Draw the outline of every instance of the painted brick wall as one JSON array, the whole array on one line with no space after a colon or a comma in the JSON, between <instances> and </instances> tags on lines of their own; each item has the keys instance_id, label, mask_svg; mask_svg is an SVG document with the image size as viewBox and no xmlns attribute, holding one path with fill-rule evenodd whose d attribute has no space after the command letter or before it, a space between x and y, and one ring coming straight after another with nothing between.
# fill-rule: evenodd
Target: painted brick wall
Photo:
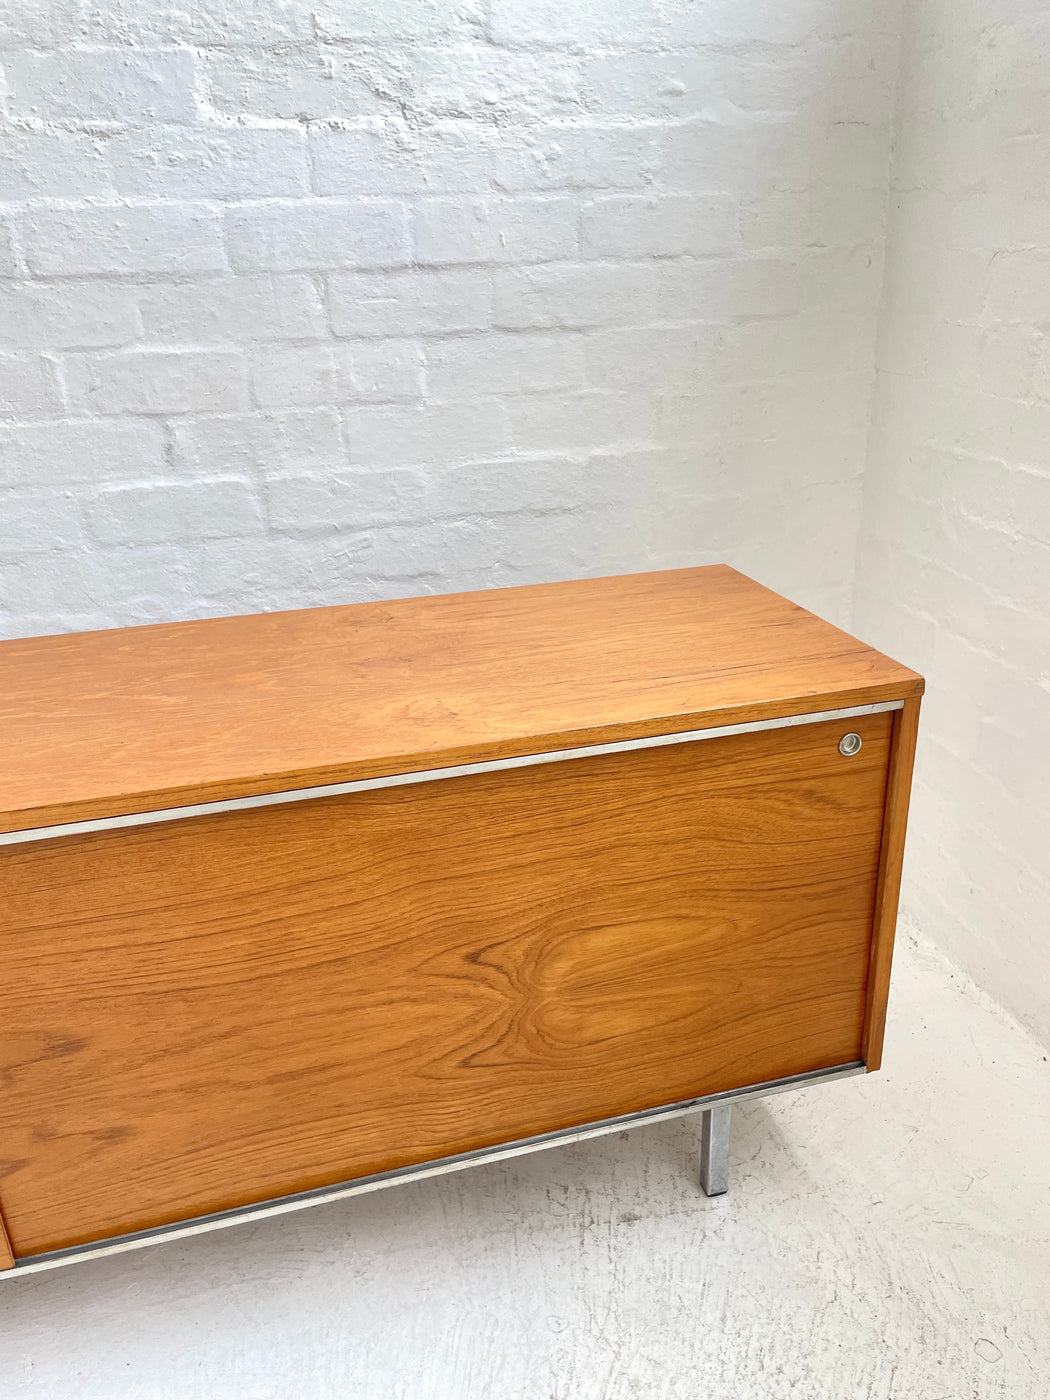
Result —
<instances>
[{"instance_id":1,"label":"painted brick wall","mask_svg":"<svg viewBox=\"0 0 1050 1400\"><path fill-rule=\"evenodd\" d=\"M107 0L0 0L0 633L16 635L727 559L839 621L848 620L871 387L897 37L897 6L878 0L580 0L468 0L437 6L418 0L200 0L177 8Z\"/></svg>"},{"instance_id":2,"label":"painted brick wall","mask_svg":"<svg viewBox=\"0 0 1050 1400\"><path fill-rule=\"evenodd\" d=\"M1046 954L1050 894L1050 303L1050 10L1029 0L1003 0L994 7L915 0L908 7L886 296L855 620L857 631L925 671L929 678L904 894L904 910L1046 1042L1050 1034L1050 961Z\"/></svg>"}]
</instances>

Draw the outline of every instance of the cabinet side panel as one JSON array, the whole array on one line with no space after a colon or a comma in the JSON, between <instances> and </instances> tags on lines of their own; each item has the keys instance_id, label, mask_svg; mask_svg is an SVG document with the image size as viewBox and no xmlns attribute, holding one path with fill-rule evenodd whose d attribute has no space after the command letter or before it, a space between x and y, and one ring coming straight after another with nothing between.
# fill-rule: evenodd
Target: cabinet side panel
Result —
<instances>
[{"instance_id":1,"label":"cabinet side panel","mask_svg":"<svg viewBox=\"0 0 1050 1400\"><path fill-rule=\"evenodd\" d=\"M0 1212L0 1271L11 1269L14 1265L14 1256L6 1230L2 1214Z\"/></svg>"},{"instance_id":2,"label":"cabinet side panel","mask_svg":"<svg viewBox=\"0 0 1050 1400\"><path fill-rule=\"evenodd\" d=\"M881 1067L891 971L919 716L920 699L905 700L904 706L894 717L885 805L884 826L875 906L865 1020L863 1056L869 1072Z\"/></svg>"},{"instance_id":3,"label":"cabinet side panel","mask_svg":"<svg viewBox=\"0 0 1050 1400\"><path fill-rule=\"evenodd\" d=\"M0 1027L1 1189L15 1255L29 1255L660 1105L859 1059L892 717L758 733L9 847L0 852ZM863 750L845 759L836 745L847 726L863 734Z\"/></svg>"}]
</instances>

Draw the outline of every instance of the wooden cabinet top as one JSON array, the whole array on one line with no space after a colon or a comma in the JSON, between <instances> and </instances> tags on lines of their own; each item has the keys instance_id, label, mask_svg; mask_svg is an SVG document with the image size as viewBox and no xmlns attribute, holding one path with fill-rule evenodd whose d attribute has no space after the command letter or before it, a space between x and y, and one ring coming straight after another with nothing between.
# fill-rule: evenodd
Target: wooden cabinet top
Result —
<instances>
[{"instance_id":1,"label":"wooden cabinet top","mask_svg":"<svg viewBox=\"0 0 1050 1400\"><path fill-rule=\"evenodd\" d=\"M0 642L0 830L9 831L547 751L905 698L922 693L922 677L726 566L715 566L476 592Z\"/></svg>"}]
</instances>

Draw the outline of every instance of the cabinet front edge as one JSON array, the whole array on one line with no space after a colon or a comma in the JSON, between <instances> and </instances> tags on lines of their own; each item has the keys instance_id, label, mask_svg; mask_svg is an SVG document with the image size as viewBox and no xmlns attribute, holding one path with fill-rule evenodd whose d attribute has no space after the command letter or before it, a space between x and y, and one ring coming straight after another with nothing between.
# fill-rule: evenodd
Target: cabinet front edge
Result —
<instances>
[{"instance_id":1,"label":"cabinet front edge","mask_svg":"<svg viewBox=\"0 0 1050 1400\"><path fill-rule=\"evenodd\" d=\"M69 836L337 796L380 788L411 785L487 772L562 762L602 755L854 718L866 715L899 711L906 701L893 699L877 702L688 730L662 731L653 735L569 748L543 749L528 753L424 769L415 769L341 782L271 790L266 792L175 806L126 804L124 812L84 819L26 825L0 832L0 847Z\"/></svg>"},{"instance_id":2,"label":"cabinet front edge","mask_svg":"<svg viewBox=\"0 0 1050 1400\"><path fill-rule=\"evenodd\" d=\"M117 789L86 796L8 804L0 809L0 834L121 815L263 795L284 791L375 779L468 764L531 756L579 747L589 747L749 723L816 716L824 712L887 702L898 704L921 691L923 681L918 677L913 681L858 687L846 691L794 696L752 704L743 703L719 709L661 715L551 732L518 735L439 750L380 755L288 772L243 773L204 779L189 784L161 785L146 791Z\"/></svg>"}]
</instances>

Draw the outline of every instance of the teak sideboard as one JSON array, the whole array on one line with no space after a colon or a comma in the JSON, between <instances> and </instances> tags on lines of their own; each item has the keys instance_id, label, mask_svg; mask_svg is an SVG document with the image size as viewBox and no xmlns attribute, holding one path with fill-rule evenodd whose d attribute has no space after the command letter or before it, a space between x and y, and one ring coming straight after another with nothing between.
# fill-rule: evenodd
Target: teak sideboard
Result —
<instances>
[{"instance_id":1,"label":"teak sideboard","mask_svg":"<svg viewBox=\"0 0 1050 1400\"><path fill-rule=\"evenodd\" d=\"M0 644L0 1264L11 1276L683 1112L703 1112L702 1181L709 1194L724 1189L729 1105L738 1098L879 1067L922 678L728 567L715 567L13 641Z\"/></svg>"}]
</instances>

